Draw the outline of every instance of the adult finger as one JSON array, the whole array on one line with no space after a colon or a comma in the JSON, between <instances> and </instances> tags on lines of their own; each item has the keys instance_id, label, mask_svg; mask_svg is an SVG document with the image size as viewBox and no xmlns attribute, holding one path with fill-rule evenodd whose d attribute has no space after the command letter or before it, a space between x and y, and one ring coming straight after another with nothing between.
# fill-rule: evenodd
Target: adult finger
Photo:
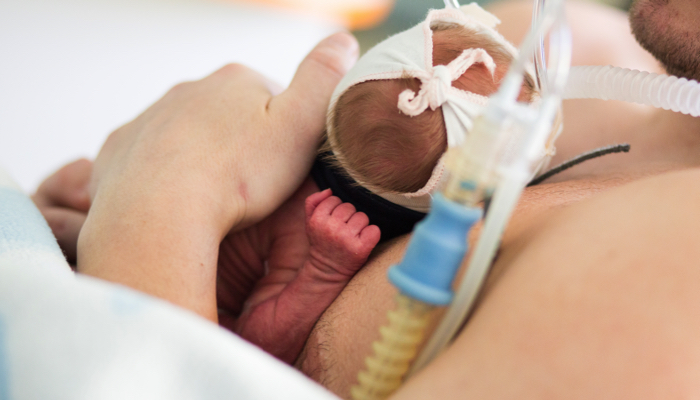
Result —
<instances>
[{"instance_id":1,"label":"adult finger","mask_svg":"<svg viewBox=\"0 0 700 400\"><path fill-rule=\"evenodd\" d=\"M57 240L60 247L63 251L68 261L74 263L77 257L77 242L80 231L88 214L66 208L52 207L41 210L43 215Z\"/></svg>"},{"instance_id":2,"label":"adult finger","mask_svg":"<svg viewBox=\"0 0 700 400\"><path fill-rule=\"evenodd\" d=\"M90 198L88 190L88 185L92 171L92 162L86 159L79 159L64 166L57 171L43 182L41 184L32 198L38 207L46 207L55 206L72 208L81 211L87 211L90 206Z\"/></svg>"},{"instance_id":3,"label":"adult finger","mask_svg":"<svg viewBox=\"0 0 700 400\"><path fill-rule=\"evenodd\" d=\"M359 46L354 37L348 33L341 32L330 36L319 43L307 56L302 62L287 90L272 100L270 104L270 111L273 116L281 118L289 124L290 119L293 126L319 133L323 128L331 94L341 79L356 62L359 52Z\"/></svg>"}]
</instances>

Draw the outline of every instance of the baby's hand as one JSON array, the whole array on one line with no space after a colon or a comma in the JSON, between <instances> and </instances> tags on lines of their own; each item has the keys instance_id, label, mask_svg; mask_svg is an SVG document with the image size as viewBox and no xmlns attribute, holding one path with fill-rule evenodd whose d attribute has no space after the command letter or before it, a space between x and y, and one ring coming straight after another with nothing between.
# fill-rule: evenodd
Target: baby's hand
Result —
<instances>
[{"instance_id":1,"label":"baby's hand","mask_svg":"<svg viewBox=\"0 0 700 400\"><path fill-rule=\"evenodd\" d=\"M249 308L242 313L237 322L236 331L243 337L269 352L285 362L292 363L296 360L318 318L335 299L352 277L364 264L371 251L379 241L380 231L377 226L369 225L368 217L363 213L357 212L353 206L331 195L330 189L308 196L305 203L306 221L306 233L310 242L309 255L294 277L280 292ZM285 283L276 280L276 284Z\"/></svg>"},{"instance_id":2,"label":"baby's hand","mask_svg":"<svg viewBox=\"0 0 700 400\"><path fill-rule=\"evenodd\" d=\"M333 280L347 280L364 264L367 258L380 239L380 231L377 226L369 225L369 219L364 213L356 211L355 207L349 203L343 203L338 197L332 196L331 190L327 189L309 196L306 200L305 206L306 216L306 229L310 244L309 259L313 266Z\"/></svg>"}]
</instances>

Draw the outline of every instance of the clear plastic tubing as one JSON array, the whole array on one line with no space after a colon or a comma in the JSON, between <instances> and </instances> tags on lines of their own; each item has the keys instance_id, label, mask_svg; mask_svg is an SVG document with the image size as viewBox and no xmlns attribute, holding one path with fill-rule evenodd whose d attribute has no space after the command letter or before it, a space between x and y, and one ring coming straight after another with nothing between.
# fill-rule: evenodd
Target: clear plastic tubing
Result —
<instances>
[{"instance_id":1,"label":"clear plastic tubing","mask_svg":"<svg viewBox=\"0 0 700 400\"><path fill-rule=\"evenodd\" d=\"M700 83L694 80L617 67L607 66L580 66L571 68L563 99L580 99L591 98L607 100L617 100L642 104L691 115L695 117L700 116Z\"/></svg>"},{"instance_id":2,"label":"clear plastic tubing","mask_svg":"<svg viewBox=\"0 0 700 400\"><path fill-rule=\"evenodd\" d=\"M457 1L458 0L444 0L446 10L451 8L455 9L459 9L460 7Z\"/></svg>"}]
</instances>

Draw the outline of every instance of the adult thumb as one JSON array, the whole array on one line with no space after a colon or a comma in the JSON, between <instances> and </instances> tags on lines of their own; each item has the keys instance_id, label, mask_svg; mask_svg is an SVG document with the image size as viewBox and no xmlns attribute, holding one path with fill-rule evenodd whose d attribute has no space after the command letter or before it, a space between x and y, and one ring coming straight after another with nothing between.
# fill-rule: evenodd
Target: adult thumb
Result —
<instances>
[{"instance_id":1,"label":"adult thumb","mask_svg":"<svg viewBox=\"0 0 700 400\"><path fill-rule=\"evenodd\" d=\"M325 124L325 119L331 95L340 80L355 63L359 52L359 47L355 38L348 33L341 32L332 35L321 41L306 57L299 66L295 75L288 88L282 93L274 98L270 105L270 111L280 113L279 117L284 118L285 124L307 132L321 133Z\"/></svg>"}]
</instances>

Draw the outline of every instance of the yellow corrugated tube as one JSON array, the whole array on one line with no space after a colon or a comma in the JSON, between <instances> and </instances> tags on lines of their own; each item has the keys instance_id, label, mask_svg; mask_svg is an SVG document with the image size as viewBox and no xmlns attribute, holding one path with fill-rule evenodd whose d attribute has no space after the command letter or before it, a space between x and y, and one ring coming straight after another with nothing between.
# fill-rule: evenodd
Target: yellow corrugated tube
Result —
<instances>
[{"instance_id":1,"label":"yellow corrugated tube","mask_svg":"<svg viewBox=\"0 0 700 400\"><path fill-rule=\"evenodd\" d=\"M402 294L398 294L396 298L396 309L389 311L387 315L389 321L388 325L380 328L381 339L372 344L374 354L365 359L366 368L358 374L359 384L351 388L351 395L354 400L379 400L387 398L401 385L402 380L417 352L418 345L422 342L429 321L430 311L435 307L421 301L413 299Z\"/></svg>"},{"instance_id":2,"label":"yellow corrugated tube","mask_svg":"<svg viewBox=\"0 0 700 400\"><path fill-rule=\"evenodd\" d=\"M389 324L380 328L381 340L373 343L373 355L365 360L366 369L358 374L359 384L350 390L354 400L378 400L388 398L401 384L404 377L416 355L418 347L423 340L431 312L435 307L448 305L454 296L451 288L452 282L467 249L467 236L470 229L481 217L483 211L479 208L469 208L445 199L442 194L438 193L432 199L431 210L427 217L417 224L402 260L400 264L390 267L387 273L387 278L399 291L396 300L396 308L388 313Z\"/></svg>"}]
</instances>

